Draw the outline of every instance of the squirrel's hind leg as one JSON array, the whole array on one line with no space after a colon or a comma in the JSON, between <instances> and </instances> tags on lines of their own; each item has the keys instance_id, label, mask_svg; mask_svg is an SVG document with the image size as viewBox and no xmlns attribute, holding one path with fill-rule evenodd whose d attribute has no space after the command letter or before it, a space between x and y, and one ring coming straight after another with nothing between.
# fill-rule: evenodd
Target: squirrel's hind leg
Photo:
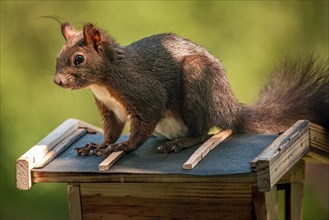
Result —
<instances>
[{"instance_id":1,"label":"squirrel's hind leg","mask_svg":"<svg viewBox=\"0 0 329 220\"><path fill-rule=\"evenodd\" d=\"M192 147L196 145L200 144L205 141L208 137L206 134L205 136L193 137L180 138L172 141L169 141L165 143L158 147L158 151L165 154L166 155L171 152L178 152L184 149Z\"/></svg>"},{"instance_id":2,"label":"squirrel's hind leg","mask_svg":"<svg viewBox=\"0 0 329 220\"><path fill-rule=\"evenodd\" d=\"M167 154L170 152L178 152L182 150L199 144L206 140L209 129L212 125L211 112L211 97L213 96L211 86L207 87L204 85L212 85L211 83L214 77L218 77L217 71L218 67L216 62L209 57L202 54L198 55L192 55L185 58L183 62L182 75L183 82L182 93L182 100L181 104L182 110L181 117L188 128L189 134L187 137L169 141L158 147L158 151Z\"/></svg>"}]
</instances>

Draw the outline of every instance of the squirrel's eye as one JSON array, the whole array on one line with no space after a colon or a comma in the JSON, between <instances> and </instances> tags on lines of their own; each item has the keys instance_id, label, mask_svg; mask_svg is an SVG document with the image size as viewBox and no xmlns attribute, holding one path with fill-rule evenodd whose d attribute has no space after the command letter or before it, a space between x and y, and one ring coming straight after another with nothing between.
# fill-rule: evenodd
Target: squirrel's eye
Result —
<instances>
[{"instance_id":1,"label":"squirrel's eye","mask_svg":"<svg viewBox=\"0 0 329 220\"><path fill-rule=\"evenodd\" d=\"M83 55L76 55L74 58L74 63L76 66L82 63L82 61L83 63L85 59Z\"/></svg>"}]
</instances>

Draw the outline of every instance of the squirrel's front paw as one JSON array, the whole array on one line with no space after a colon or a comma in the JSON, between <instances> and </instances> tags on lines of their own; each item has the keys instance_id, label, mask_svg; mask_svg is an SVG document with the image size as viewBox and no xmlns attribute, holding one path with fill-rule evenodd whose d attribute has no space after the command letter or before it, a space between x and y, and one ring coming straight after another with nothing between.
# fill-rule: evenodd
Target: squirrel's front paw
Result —
<instances>
[{"instance_id":1,"label":"squirrel's front paw","mask_svg":"<svg viewBox=\"0 0 329 220\"><path fill-rule=\"evenodd\" d=\"M78 155L86 156L90 154L89 153L95 150L98 146L98 145L94 143L91 143L87 144L80 148L75 148L75 152L76 151Z\"/></svg>"},{"instance_id":2,"label":"squirrel's front paw","mask_svg":"<svg viewBox=\"0 0 329 220\"><path fill-rule=\"evenodd\" d=\"M118 143L107 145L108 146L104 148L96 151L95 154L97 156L102 156L106 157L110 155L112 152L121 151L130 151L127 142L121 142L123 143Z\"/></svg>"},{"instance_id":3,"label":"squirrel's front paw","mask_svg":"<svg viewBox=\"0 0 329 220\"><path fill-rule=\"evenodd\" d=\"M90 154L90 153L95 154L100 150L106 148L107 144L105 143L98 144L94 143L91 143L87 144L80 148L75 148L76 151L78 155L86 156Z\"/></svg>"}]
</instances>

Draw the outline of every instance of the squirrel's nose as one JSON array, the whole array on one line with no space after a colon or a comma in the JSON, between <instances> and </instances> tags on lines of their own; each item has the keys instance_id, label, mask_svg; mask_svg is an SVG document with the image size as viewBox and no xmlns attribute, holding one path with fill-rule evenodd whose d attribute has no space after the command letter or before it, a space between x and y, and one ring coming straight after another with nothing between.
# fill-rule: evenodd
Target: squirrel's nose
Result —
<instances>
[{"instance_id":1,"label":"squirrel's nose","mask_svg":"<svg viewBox=\"0 0 329 220\"><path fill-rule=\"evenodd\" d=\"M63 84L63 83L58 75L55 75L54 82L56 84L60 86Z\"/></svg>"}]
</instances>

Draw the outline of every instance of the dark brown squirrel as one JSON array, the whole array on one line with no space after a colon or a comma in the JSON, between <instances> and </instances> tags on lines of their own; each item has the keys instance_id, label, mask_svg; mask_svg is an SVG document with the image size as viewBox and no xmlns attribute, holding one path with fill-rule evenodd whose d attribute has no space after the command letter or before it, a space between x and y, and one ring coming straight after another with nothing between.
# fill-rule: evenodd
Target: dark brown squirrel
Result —
<instances>
[{"instance_id":1,"label":"dark brown squirrel","mask_svg":"<svg viewBox=\"0 0 329 220\"><path fill-rule=\"evenodd\" d=\"M231 129L237 133L277 133L286 129L299 119L306 119L329 128L329 67L328 62L319 62L313 56L293 62L285 60L274 69L261 93L260 98L254 105L249 107L239 103L233 94L221 62L204 48L188 40L171 33L159 34L144 38L126 46L120 46L113 37L89 23L85 24L82 31L75 30L68 22L61 24L61 30L66 42L57 58L56 71L54 82L61 87L72 89L90 88L94 95L97 106L102 117L104 133L104 141L99 144L91 143L81 148L76 148L79 155L88 155L91 151L96 155L108 155L114 151L131 151L137 148L142 144L153 134L166 138L170 140L158 148L159 152L167 153L172 151L176 152L200 143L205 140L210 129L214 127L219 127L223 129ZM129 139L121 143L115 143L121 134L125 123L131 122Z\"/></svg>"}]
</instances>

